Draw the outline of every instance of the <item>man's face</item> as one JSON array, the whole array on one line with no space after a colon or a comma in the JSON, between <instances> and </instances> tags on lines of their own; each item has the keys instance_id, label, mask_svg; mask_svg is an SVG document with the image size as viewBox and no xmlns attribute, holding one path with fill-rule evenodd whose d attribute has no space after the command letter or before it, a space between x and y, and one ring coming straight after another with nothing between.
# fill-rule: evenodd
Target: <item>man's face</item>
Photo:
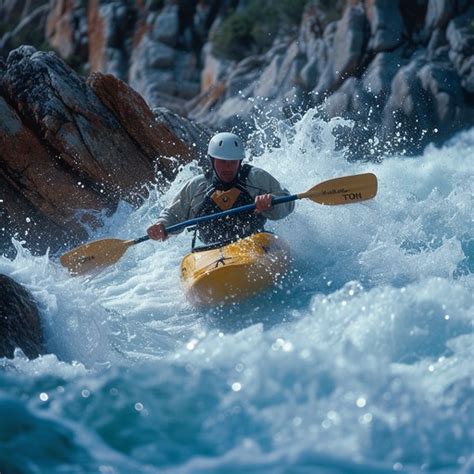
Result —
<instances>
[{"instance_id":1,"label":"man's face","mask_svg":"<svg viewBox=\"0 0 474 474\"><path fill-rule=\"evenodd\" d=\"M223 160L214 158L214 167L217 175L221 181L225 183L229 183L233 181L237 174L238 173L241 161L239 160Z\"/></svg>"}]
</instances>

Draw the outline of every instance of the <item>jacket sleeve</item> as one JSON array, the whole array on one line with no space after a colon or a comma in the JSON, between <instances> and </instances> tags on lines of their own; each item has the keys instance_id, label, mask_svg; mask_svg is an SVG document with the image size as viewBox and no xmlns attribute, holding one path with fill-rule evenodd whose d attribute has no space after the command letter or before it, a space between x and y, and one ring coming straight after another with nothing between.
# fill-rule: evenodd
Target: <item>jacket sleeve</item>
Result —
<instances>
[{"instance_id":1,"label":"jacket sleeve","mask_svg":"<svg viewBox=\"0 0 474 474\"><path fill-rule=\"evenodd\" d=\"M249 175L247 183L248 189L252 196L255 197L258 195L270 193L274 196L281 196L290 195L289 191L281 186L281 184L271 174L260 168L253 168L251 173ZM295 202L291 200L291 202L279 204L273 207L268 211L263 212L263 215L270 220L276 220L281 219L289 215L294 210Z\"/></svg>"},{"instance_id":2,"label":"jacket sleeve","mask_svg":"<svg viewBox=\"0 0 474 474\"><path fill-rule=\"evenodd\" d=\"M167 227L171 226L189 219L192 202L192 197L194 196L196 188L196 179L191 179L190 181L186 182L173 199L169 205L164 208L161 212L157 222L162 222ZM181 233L184 229L172 233L176 234Z\"/></svg>"}]
</instances>

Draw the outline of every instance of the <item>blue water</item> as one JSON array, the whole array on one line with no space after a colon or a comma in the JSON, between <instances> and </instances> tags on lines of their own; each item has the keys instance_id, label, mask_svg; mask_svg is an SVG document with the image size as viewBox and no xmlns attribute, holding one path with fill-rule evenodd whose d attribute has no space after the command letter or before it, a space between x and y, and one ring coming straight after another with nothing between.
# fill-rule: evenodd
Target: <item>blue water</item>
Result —
<instances>
[{"instance_id":1,"label":"blue water","mask_svg":"<svg viewBox=\"0 0 474 474\"><path fill-rule=\"evenodd\" d=\"M0 271L22 283L32 292L40 307L49 354L29 362L19 350L13 360L0 359L0 473L368 473L401 472L474 473L473 298L474 239L472 210L474 129L461 133L440 149L430 147L418 158L387 157L380 163L348 163L336 149L332 131L340 121L318 122L310 111L296 125L279 127L281 148L268 149L252 163L269 170L293 192L301 192L328 178L373 171L379 179L379 193L373 201L345 206L328 207L300 200L293 215L268 227L290 242L294 260L293 271L284 285L241 305L204 311L193 309L184 298L179 283L178 265L190 247L190 235L186 232L163 243L147 242L131 248L118 264L93 277L69 277L53 256L33 257L17 242L18 255L13 262L0 256ZM106 237L139 238L184 181L198 172L196 165L185 166L170 190L161 196L155 191L139 210L123 205L91 239Z\"/></svg>"}]
</instances>

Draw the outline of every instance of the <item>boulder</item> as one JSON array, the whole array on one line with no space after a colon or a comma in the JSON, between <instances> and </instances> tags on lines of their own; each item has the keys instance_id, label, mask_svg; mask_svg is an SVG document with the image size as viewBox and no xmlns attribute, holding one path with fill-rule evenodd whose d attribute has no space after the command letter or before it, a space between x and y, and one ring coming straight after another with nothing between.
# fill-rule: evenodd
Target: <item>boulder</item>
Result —
<instances>
[{"instance_id":1,"label":"boulder","mask_svg":"<svg viewBox=\"0 0 474 474\"><path fill-rule=\"evenodd\" d=\"M100 72L113 74L121 79L125 80L127 76L130 48L131 36L134 30L137 16L137 11L132 3L121 0L92 0L88 2L87 21L89 41L89 63L91 72Z\"/></svg>"},{"instance_id":2,"label":"boulder","mask_svg":"<svg viewBox=\"0 0 474 474\"><path fill-rule=\"evenodd\" d=\"M0 197L3 209L2 248L12 235L25 240L29 248L36 252L43 252L49 247L54 251L83 241L87 236L87 228L101 226L100 215L104 212L113 212L120 199L136 204L142 200L148 184L157 181L163 185L173 179L180 164L188 162L198 156L164 124L157 123L153 114L139 94L114 76L96 73L86 81L78 76L54 53L37 52L34 48L25 46L11 52L0 76L0 180L4 185L0 187Z\"/></svg>"},{"instance_id":3,"label":"boulder","mask_svg":"<svg viewBox=\"0 0 474 474\"><path fill-rule=\"evenodd\" d=\"M436 141L440 138L445 139L452 135L453 131L462 128L462 113L464 98L460 79L453 68L449 64L431 63L422 67L418 73L423 89L429 93L431 101L433 105L433 112L431 116L432 129L437 128L436 136L429 137Z\"/></svg>"},{"instance_id":4,"label":"boulder","mask_svg":"<svg viewBox=\"0 0 474 474\"><path fill-rule=\"evenodd\" d=\"M21 285L8 276L0 274L0 357L13 358L15 348L20 348L29 359L35 358L44 353L44 340L40 317L37 307L31 294Z\"/></svg>"},{"instance_id":5,"label":"boulder","mask_svg":"<svg viewBox=\"0 0 474 474\"><path fill-rule=\"evenodd\" d=\"M456 2L452 0L429 0L428 7L426 15L425 24L425 29L429 35L430 33L436 29L441 29L445 28L448 22L452 17L455 12Z\"/></svg>"},{"instance_id":6,"label":"boulder","mask_svg":"<svg viewBox=\"0 0 474 474\"><path fill-rule=\"evenodd\" d=\"M451 20L447 28L446 34L450 47L449 56L457 72L462 77L462 86L469 94L474 94L474 62L473 58L474 44L474 7L471 7L466 13Z\"/></svg>"},{"instance_id":7,"label":"boulder","mask_svg":"<svg viewBox=\"0 0 474 474\"><path fill-rule=\"evenodd\" d=\"M155 37L158 41L173 47L177 46L178 42L179 27L178 4L170 4L164 6L162 11L158 14L154 22L153 28L155 33Z\"/></svg>"},{"instance_id":8,"label":"boulder","mask_svg":"<svg viewBox=\"0 0 474 474\"><path fill-rule=\"evenodd\" d=\"M70 60L73 56L77 56L76 60L87 61L88 37L86 8L85 1L81 0L52 0L49 7L49 13L46 25L46 38L51 46L59 53L62 58Z\"/></svg>"},{"instance_id":9,"label":"boulder","mask_svg":"<svg viewBox=\"0 0 474 474\"><path fill-rule=\"evenodd\" d=\"M332 40L328 41L330 50L332 49L332 53L319 81L314 91L316 95L324 96L333 92L343 83L345 79L359 71L362 60L365 50L368 38L368 23L364 11L360 5L350 6L346 9L342 18L337 24L337 29L333 38L333 45Z\"/></svg>"},{"instance_id":10,"label":"boulder","mask_svg":"<svg viewBox=\"0 0 474 474\"><path fill-rule=\"evenodd\" d=\"M430 116L432 112L432 106L429 95L423 88L418 74L421 68L426 64L425 51L420 50L416 59L405 66L401 67L393 79L388 100L383 112L383 127L382 132L384 140L391 144L394 148L412 152L420 146L424 146L426 133L431 123Z\"/></svg>"},{"instance_id":11,"label":"boulder","mask_svg":"<svg viewBox=\"0 0 474 474\"><path fill-rule=\"evenodd\" d=\"M439 142L449 137L454 131L463 128L464 99L461 87L460 78L449 64L435 63L428 63L424 54L421 50L418 58L400 69L392 83L391 94L384 110L384 119L383 124L385 137L397 137L396 146L410 152L418 152L430 142Z\"/></svg>"},{"instance_id":12,"label":"boulder","mask_svg":"<svg viewBox=\"0 0 474 474\"><path fill-rule=\"evenodd\" d=\"M85 213L73 219L80 209L98 210L110 208L111 203L106 194L92 187L83 186L80 179L51 157L47 149L35 134L23 122L17 112L0 96L0 183L0 198L4 212L5 223L2 227L4 235L9 228L12 236L29 241L36 251L49 244L55 247L76 237L79 241L87 237L85 225L98 225L93 213ZM41 241L49 234L48 242Z\"/></svg>"},{"instance_id":13,"label":"boulder","mask_svg":"<svg viewBox=\"0 0 474 474\"><path fill-rule=\"evenodd\" d=\"M178 30L171 26L177 13L176 6L164 7L163 12L158 15L149 15L144 22L138 29L134 39L134 46L131 55L128 76L129 83L145 100L150 107L157 107L164 106L180 114L185 115L185 102L193 98L201 92L199 64L199 59L195 52L186 51L178 48Z\"/></svg>"},{"instance_id":14,"label":"boulder","mask_svg":"<svg viewBox=\"0 0 474 474\"><path fill-rule=\"evenodd\" d=\"M369 44L369 48L375 52L388 51L398 47L404 40L405 34L405 25L400 10L399 0L371 0L366 4L367 16L370 22L371 36Z\"/></svg>"},{"instance_id":15,"label":"boulder","mask_svg":"<svg viewBox=\"0 0 474 474\"><path fill-rule=\"evenodd\" d=\"M364 88L369 94L375 98L377 103L384 106L390 92L390 87L393 79L401 67L405 65L407 61L403 56L402 47L396 50L391 52L381 52L377 54L368 66L362 77L362 83Z\"/></svg>"},{"instance_id":16,"label":"boulder","mask_svg":"<svg viewBox=\"0 0 474 474\"><path fill-rule=\"evenodd\" d=\"M188 144L192 151L194 157L202 168L208 168L207 150L209 141L213 133L210 129L177 114L163 107L151 109L155 118L155 122L173 131L183 142Z\"/></svg>"}]
</instances>

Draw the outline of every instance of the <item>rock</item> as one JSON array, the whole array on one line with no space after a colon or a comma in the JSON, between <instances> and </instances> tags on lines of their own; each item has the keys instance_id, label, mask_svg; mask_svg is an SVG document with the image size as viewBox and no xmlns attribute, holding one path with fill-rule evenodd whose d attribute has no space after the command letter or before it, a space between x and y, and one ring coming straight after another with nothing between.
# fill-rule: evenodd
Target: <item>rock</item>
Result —
<instances>
[{"instance_id":1,"label":"rock","mask_svg":"<svg viewBox=\"0 0 474 474\"><path fill-rule=\"evenodd\" d=\"M112 203L105 193L100 193L99 189L82 186L81 180L50 157L48 151L37 137L22 121L16 112L0 97L0 182L0 197L4 211L5 224L0 227L10 230L10 236L17 234L17 238L26 239L35 250L45 249L48 245L58 248L63 243L73 239L81 240L87 237L85 225L99 225L94 214L102 209L111 208ZM90 209L92 213L83 212L82 216L74 218L79 209ZM4 241L8 238L5 229Z\"/></svg>"},{"instance_id":2,"label":"rock","mask_svg":"<svg viewBox=\"0 0 474 474\"><path fill-rule=\"evenodd\" d=\"M462 124L462 111L464 99L460 79L452 67L446 64L432 63L422 67L418 73L423 89L430 94L433 105L433 113L431 116L432 128L438 128L438 137L429 137L436 140L440 138L446 139L452 134L454 130L461 128Z\"/></svg>"},{"instance_id":3,"label":"rock","mask_svg":"<svg viewBox=\"0 0 474 474\"><path fill-rule=\"evenodd\" d=\"M348 78L338 90L327 98L324 103L324 109L328 117L328 118L341 117L349 118L352 111L351 108L352 98L355 93L358 80L355 78Z\"/></svg>"},{"instance_id":4,"label":"rock","mask_svg":"<svg viewBox=\"0 0 474 474\"><path fill-rule=\"evenodd\" d=\"M235 61L231 61L215 57L212 53L212 42L207 42L204 46L202 52L204 66L201 75L201 92L205 92L222 80L226 75L239 74L237 71L233 72L235 67ZM242 61L244 64L246 60ZM230 77L229 78L229 82L231 82Z\"/></svg>"},{"instance_id":5,"label":"rock","mask_svg":"<svg viewBox=\"0 0 474 474\"><path fill-rule=\"evenodd\" d=\"M266 68L267 64L265 58L262 56L258 55L256 56L251 56L243 60L233 67L231 72L228 76L227 82L226 97L230 97L237 95L248 97L252 96L257 83L262 75L262 71Z\"/></svg>"},{"instance_id":6,"label":"rock","mask_svg":"<svg viewBox=\"0 0 474 474\"><path fill-rule=\"evenodd\" d=\"M140 35L135 38L135 45L131 57L129 73L129 84L141 94L150 107L164 106L181 114L185 115L185 101L191 99L200 93L201 87L199 82L200 78L200 73L197 67L198 59L194 53L177 49L178 36L171 38L163 37L163 31L159 28L160 22L151 15L142 28ZM159 17L163 21L176 9L172 8L163 13Z\"/></svg>"},{"instance_id":7,"label":"rock","mask_svg":"<svg viewBox=\"0 0 474 474\"><path fill-rule=\"evenodd\" d=\"M0 274L0 357L13 358L13 353L16 348L20 348L29 359L35 358L44 353L44 341L39 312L32 296L24 287L16 282L8 276Z\"/></svg>"},{"instance_id":8,"label":"rock","mask_svg":"<svg viewBox=\"0 0 474 474\"><path fill-rule=\"evenodd\" d=\"M190 162L196 155L164 124L158 123L142 98L123 82L113 76L96 73L86 82L75 74L59 57L52 53L37 52L33 47L23 47L11 52L0 76L0 197L2 201L2 247L6 248L12 235L25 240L29 249L41 254L49 247L54 251L83 241L87 236L87 228L101 226L100 213L113 212L120 199L136 204L143 198L148 183L157 181L162 185L173 179L180 164Z\"/></svg>"},{"instance_id":9,"label":"rock","mask_svg":"<svg viewBox=\"0 0 474 474\"><path fill-rule=\"evenodd\" d=\"M88 3L89 60L91 72L102 72L112 74L122 79L126 79L128 68L128 59L130 55L130 49L129 45L131 32L133 31L137 16L137 10L131 3L123 0L93 0Z\"/></svg>"},{"instance_id":10,"label":"rock","mask_svg":"<svg viewBox=\"0 0 474 474\"><path fill-rule=\"evenodd\" d=\"M53 0L49 7L49 13L46 26L46 37L50 45L65 59L70 59L74 56L78 56L83 61L87 61L88 36L87 31L87 19L85 3L81 0L77 1L69 0Z\"/></svg>"},{"instance_id":11,"label":"rock","mask_svg":"<svg viewBox=\"0 0 474 474\"><path fill-rule=\"evenodd\" d=\"M449 56L456 70L461 77L461 82L464 89L471 94L474 94L474 63L473 59L474 43L474 7L472 7L463 15L455 18L451 20L447 28L446 34L450 47Z\"/></svg>"},{"instance_id":12,"label":"rock","mask_svg":"<svg viewBox=\"0 0 474 474\"><path fill-rule=\"evenodd\" d=\"M456 6L456 2L452 0L429 0L428 7L426 15L425 24L425 28L429 34L436 29L443 29L454 14Z\"/></svg>"},{"instance_id":13,"label":"rock","mask_svg":"<svg viewBox=\"0 0 474 474\"><path fill-rule=\"evenodd\" d=\"M367 3L366 8L371 30L371 38L369 44L369 48L375 52L388 51L398 47L403 42L405 34L405 25L400 11L399 0L372 0Z\"/></svg>"},{"instance_id":14,"label":"rock","mask_svg":"<svg viewBox=\"0 0 474 474\"><path fill-rule=\"evenodd\" d=\"M172 180L176 174L176 164L189 162L195 157L188 146L178 139L175 133L172 133L166 124L157 122L153 113L148 107L142 97L122 81L111 75L96 73L88 78L87 83L101 101L119 120L126 133L135 144L137 149L146 157L148 161L158 168L165 180Z\"/></svg>"},{"instance_id":15,"label":"rock","mask_svg":"<svg viewBox=\"0 0 474 474\"><path fill-rule=\"evenodd\" d=\"M258 85L254 89L253 95L260 97L265 97L268 99L273 99L277 96L279 89L278 77L283 69L282 65L285 58L283 54L274 56L271 62L263 71L258 81ZM287 71L282 72L287 74Z\"/></svg>"},{"instance_id":16,"label":"rock","mask_svg":"<svg viewBox=\"0 0 474 474\"><path fill-rule=\"evenodd\" d=\"M379 52L368 66L362 77L362 83L365 90L381 105L385 105L385 102L390 92L390 86L394 77L401 67L405 65L407 61L403 56L403 50L400 48L392 52Z\"/></svg>"},{"instance_id":17,"label":"rock","mask_svg":"<svg viewBox=\"0 0 474 474\"><path fill-rule=\"evenodd\" d=\"M179 5L167 4L156 18L153 27L156 39L161 42L173 47L177 46L178 41L179 29L178 6Z\"/></svg>"},{"instance_id":18,"label":"rock","mask_svg":"<svg viewBox=\"0 0 474 474\"><path fill-rule=\"evenodd\" d=\"M152 109L156 124L164 126L173 131L183 142L188 144L192 152L193 157L201 167L207 167L207 151L208 143L212 135L212 131L208 128L191 121L163 107Z\"/></svg>"},{"instance_id":19,"label":"rock","mask_svg":"<svg viewBox=\"0 0 474 474\"><path fill-rule=\"evenodd\" d=\"M390 97L384 112L384 132L393 137L398 137L399 143L407 152L420 152L427 143L432 142L439 143L451 135L453 131L464 127L463 114L464 101L459 77L453 69L444 64L430 64L426 62L426 57L420 54L418 58L406 66L402 67L393 80Z\"/></svg>"},{"instance_id":20,"label":"rock","mask_svg":"<svg viewBox=\"0 0 474 474\"><path fill-rule=\"evenodd\" d=\"M430 116L432 109L430 102L430 98L424 89L418 76L418 72L426 63L424 52L420 51L417 58L401 68L395 76L391 84L390 95L383 113L383 139L388 142L396 149L401 149L405 152L415 152L426 143L425 135L430 125Z\"/></svg>"},{"instance_id":21,"label":"rock","mask_svg":"<svg viewBox=\"0 0 474 474\"><path fill-rule=\"evenodd\" d=\"M88 179L92 178L106 192L129 200L131 192L138 190L137 185L153 179L152 163L136 148L136 144L127 137L115 116L109 111L82 79L77 76L54 54L34 51L34 49L22 47L10 53L7 62L7 70L2 79L1 83L8 101L15 104L20 115L37 126L41 139L45 140L58 156L59 160L72 167L80 178ZM110 170L115 174L113 179L110 175ZM133 156L133 167L129 162ZM117 180L121 185L117 186Z\"/></svg>"},{"instance_id":22,"label":"rock","mask_svg":"<svg viewBox=\"0 0 474 474\"><path fill-rule=\"evenodd\" d=\"M336 90L345 79L358 71L365 49L368 37L368 23L364 12L360 6L356 5L347 8L342 18L338 23L336 32L334 37L333 52L325 69L314 91L318 95L323 96Z\"/></svg>"},{"instance_id":23,"label":"rock","mask_svg":"<svg viewBox=\"0 0 474 474\"><path fill-rule=\"evenodd\" d=\"M347 9L339 24L334 41L334 62L333 66L336 77L342 79L355 73L357 70L365 49L367 38L367 19L362 9L356 6Z\"/></svg>"}]
</instances>

